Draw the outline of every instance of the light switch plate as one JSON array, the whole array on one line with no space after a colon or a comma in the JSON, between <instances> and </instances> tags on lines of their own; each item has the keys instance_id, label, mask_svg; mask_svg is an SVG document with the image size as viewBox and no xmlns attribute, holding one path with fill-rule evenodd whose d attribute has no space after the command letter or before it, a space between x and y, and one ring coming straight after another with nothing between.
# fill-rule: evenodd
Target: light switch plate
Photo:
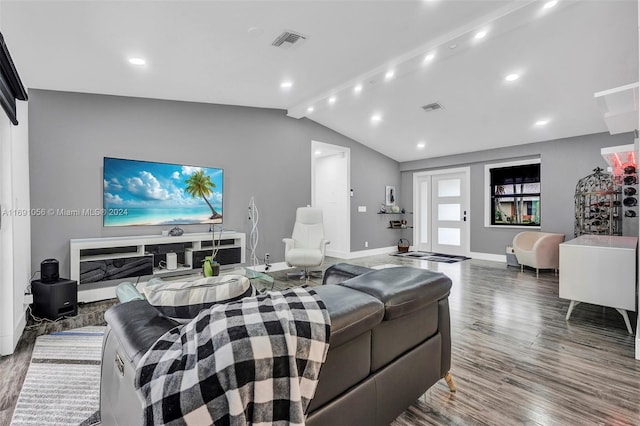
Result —
<instances>
[{"instance_id":1,"label":"light switch plate","mask_svg":"<svg viewBox=\"0 0 640 426\"><path fill-rule=\"evenodd\" d=\"M358 206L358 212L363 213L361 212L366 212L366 206Z\"/></svg>"}]
</instances>

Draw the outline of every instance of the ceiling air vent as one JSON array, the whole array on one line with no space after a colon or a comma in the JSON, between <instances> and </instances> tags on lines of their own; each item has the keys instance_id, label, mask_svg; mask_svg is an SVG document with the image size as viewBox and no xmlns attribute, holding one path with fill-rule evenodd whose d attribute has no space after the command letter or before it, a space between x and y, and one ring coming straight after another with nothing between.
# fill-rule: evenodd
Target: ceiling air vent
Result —
<instances>
[{"instance_id":1,"label":"ceiling air vent","mask_svg":"<svg viewBox=\"0 0 640 426\"><path fill-rule=\"evenodd\" d=\"M421 108L426 112L434 111L439 109L443 109L443 106L440 104L436 102L422 106Z\"/></svg>"},{"instance_id":2,"label":"ceiling air vent","mask_svg":"<svg viewBox=\"0 0 640 426\"><path fill-rule=\"evenodd\" d=\"M303 34L291 31L285 31L277 37L272 43L273 46L284 48L289 49L287 48L297 47L308 38Z\"/></svg>"}]
</instances>

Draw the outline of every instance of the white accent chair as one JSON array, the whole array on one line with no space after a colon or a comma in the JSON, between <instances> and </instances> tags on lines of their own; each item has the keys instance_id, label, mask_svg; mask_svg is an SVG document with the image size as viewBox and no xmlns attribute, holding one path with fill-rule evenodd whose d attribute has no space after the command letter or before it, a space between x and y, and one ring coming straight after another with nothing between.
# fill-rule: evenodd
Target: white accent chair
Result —
<instances>
[{"instance_id":1,"label":"white accent chair","mask_svg":"<svg viewBox=\"0 0 640 426\"><path fill-rule=\"evenodd\" d=\"M550 233L531 231L524 231L516 235L513 240L513 250L518 262L521 266L521 271L523 271L525 265L536 269L536 279L539 275L539 269L554 269L555 272L559 267L559 246L565 239L565 234Z\"/></svg>"},{"instance_id":2,"label":"white accent chair","mask_svg":"<svg viewBox=\"0 0 640 426\"><path fill-rule=\"evenodd\" d=\"M303 272L287 274L289 277L300 276L300 279L307 279L311 276L322 276L322 271L309 271L309 268L318 267L322 265L324 260L326 245L330 243L325 239L323 222L322 209L310 207L299 207L296 212L296 219L293 230L292 237L283 239L285 246L285 260L288 266L305 268Z\"/></svg>"}]
</instances>

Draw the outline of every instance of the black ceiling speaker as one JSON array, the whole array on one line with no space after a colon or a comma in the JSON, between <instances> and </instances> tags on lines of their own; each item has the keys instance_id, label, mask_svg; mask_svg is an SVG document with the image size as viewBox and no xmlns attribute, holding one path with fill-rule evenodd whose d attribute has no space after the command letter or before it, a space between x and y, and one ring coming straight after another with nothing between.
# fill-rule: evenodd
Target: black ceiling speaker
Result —
<instances>
[{"instance_id":1,"label":"black ceiling speaker","mask_svg":"<svg viewBox=\"0 0 640 426\"><path fill-rule=\"evenodd\" d=\"M57 259L49 258L51 259L46 259L41 262L41 266L40 270L41 274L41 283L54 283L58 281L59 277L59 263Z\"/></svg>"}]
</instances>

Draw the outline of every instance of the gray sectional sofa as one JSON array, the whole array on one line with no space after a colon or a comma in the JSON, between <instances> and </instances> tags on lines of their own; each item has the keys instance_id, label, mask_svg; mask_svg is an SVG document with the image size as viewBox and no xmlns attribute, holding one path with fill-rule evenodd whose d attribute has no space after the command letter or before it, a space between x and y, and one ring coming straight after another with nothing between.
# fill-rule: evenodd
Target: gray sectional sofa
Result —
<instances>
[{"instance_id":1,"label":"gray sectional sofa","mask_svg":"<svg viewBox=\"0 0 640 426\"><path fill-rule=\"evenodd\" d=\"M325 273L324 285L315 288L327 307L331 320L331 334L329 352L320 373L317 390L308 410L307 424L311 426L322 425L387 425L439 380L445 378L451 390L455 391L450 375L451 343L448 297L452 281L443 274L409 267L401 267L376 270L345 264L331 266ZM105 335L101 379L100 407L103 426L140 424L142 416L142 402L134 388L135 366L144 354L161 335L179 324L163 316L143 299L114 306L105 315L108 325Z\"/></svg>"}]
</instances>

